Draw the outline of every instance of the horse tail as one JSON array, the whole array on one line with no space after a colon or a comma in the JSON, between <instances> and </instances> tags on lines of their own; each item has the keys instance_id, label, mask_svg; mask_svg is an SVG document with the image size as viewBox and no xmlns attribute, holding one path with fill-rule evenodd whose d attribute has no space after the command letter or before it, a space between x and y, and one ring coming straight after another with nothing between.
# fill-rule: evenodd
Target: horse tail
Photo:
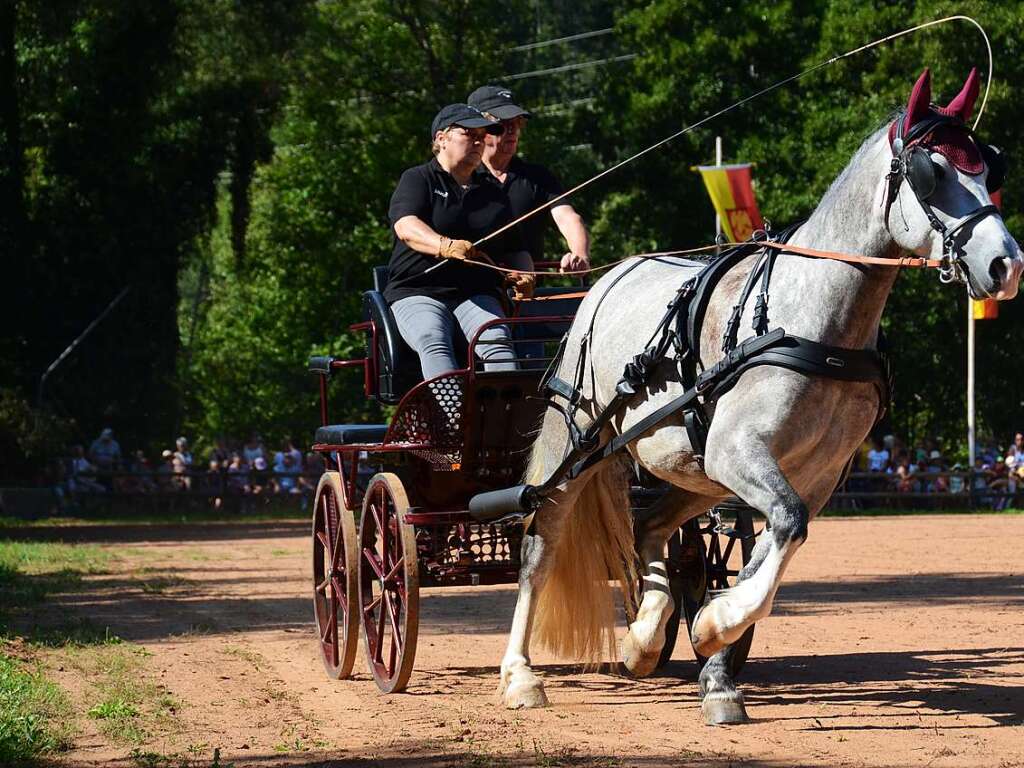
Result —
<instances>
[{"instance_id":1,"label":"horse tail","mask_svg":"<svg viewBox=\"0 0 1024 768\"><path fill-rule=\"evenodd\" d=\"M578 659L595 668L602 660L617 658L615 633L616 617L615 588L609 582L618 582L624 596L632 593L636 583L635 552L627 466L622 457L614 456L603 461L562 516L562 529L557 532L554 550L545 556L551 564L540 594L535 597L536 605L532 636L542 645L561 657ZM539 439L532 452L526 481L535 484L543 481L543 450Z\"/></svg>"}]
</instances>

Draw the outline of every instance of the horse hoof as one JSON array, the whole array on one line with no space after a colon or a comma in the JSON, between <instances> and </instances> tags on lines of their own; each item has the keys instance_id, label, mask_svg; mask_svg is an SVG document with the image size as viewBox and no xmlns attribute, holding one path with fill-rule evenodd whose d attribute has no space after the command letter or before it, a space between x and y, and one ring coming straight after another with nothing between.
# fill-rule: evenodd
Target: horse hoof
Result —
<instances>
[{"instance_id":1,"label":"horse hoof","mask_svg":"<svg viewBox=\"0 0 1024 768\"><path fill-rule=\"evenodd\" d=\"M505 706L509 709L530 709L548 707L549 703L542 684L538 678L533 677L529 679L513 679L504 689L502 693Z\"/></svg>"},{"instance_id":2,"label":"horse hoof","mask_svg":"<svg viewBox=\"0 0 1024 768\"><path fill-rule=\"evenodd\" d=\"M635 678L642 678L648 676L656 669L660 654L660 648L655 653L643 652L630 631L623 639L621 649L622 663L626 673Z\"/></svg>"},{"instance_id":3,"label":"horse hoof","mask_svg":"<svg viewBox=\"0 0 1024 768\"><path fill-rule=\"evenodd\" d=\"M704 720L706 725L726 725L741 724L750 722L745 710L742 694L737 691L731 692L709 692L704 696L701 707Z\"/></svg>"}]
</instances>

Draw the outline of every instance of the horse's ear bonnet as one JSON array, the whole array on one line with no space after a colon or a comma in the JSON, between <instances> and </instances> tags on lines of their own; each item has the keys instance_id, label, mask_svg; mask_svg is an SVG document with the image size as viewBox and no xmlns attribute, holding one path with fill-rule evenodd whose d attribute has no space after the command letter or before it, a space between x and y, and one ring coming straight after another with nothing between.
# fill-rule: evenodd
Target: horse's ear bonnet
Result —
<instances>
[{"instance_id":1,"label":"horse's ear bonnet","mask_svg":"<svg viewBox=\"0 0 1024 768\"><path fill-rule=\"evenodd\" d=\"M931 102L931 83L930 70L925 68L913 88L904 113L890 128L889 136L894 155L904 157L907 178L923 199L927 199L934 191L942 168L931 162L929 152L936 152L943 155L950 163L963 172L970 175L980 174L988 167L986 186L990 194L1002 187L1006 169L1005 159L999 150L978 140L966 125L971 115L980 90L980 79L976 67L972 69L960 92L944 107L932 107ZM945 121L940 118L952 118Z\"/></svg>"}]
</instances>

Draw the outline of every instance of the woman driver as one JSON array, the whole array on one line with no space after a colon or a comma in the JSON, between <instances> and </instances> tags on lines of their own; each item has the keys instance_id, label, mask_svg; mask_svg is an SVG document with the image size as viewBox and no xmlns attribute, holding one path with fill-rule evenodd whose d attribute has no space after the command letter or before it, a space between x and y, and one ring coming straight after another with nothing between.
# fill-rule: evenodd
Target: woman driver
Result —
<instances>
[{"instance_id":1,"label":"woman driver","mask_svg":"<svg viewBox=\"0 0 1024 768\"><path fill-rule=\"evenodd\" d=\"M486 133L501 133L502 127L466 104L452 104L443 108L433 120L431 131L433 160L404 171L390 202L389 219L396 237L389 265L388 282L384 292L403 338L418 353L424 378L430 379L459 367L455 355L452 335L456 321L470 340L483 324L504 316L501 300L505 276L496 270L468 263L466 259L504 264L526 248L515 228L489 241L486 256L471 244L511 221L506 201L494 184L478 183L472 173L482 162L483 140ZM516 368L508 328L500 325L490 327L480 335L476 350L488 370L510 370ZM517 289L526 292L532 287L532 276L516 276Z\"/></svg>"}]
</instances>

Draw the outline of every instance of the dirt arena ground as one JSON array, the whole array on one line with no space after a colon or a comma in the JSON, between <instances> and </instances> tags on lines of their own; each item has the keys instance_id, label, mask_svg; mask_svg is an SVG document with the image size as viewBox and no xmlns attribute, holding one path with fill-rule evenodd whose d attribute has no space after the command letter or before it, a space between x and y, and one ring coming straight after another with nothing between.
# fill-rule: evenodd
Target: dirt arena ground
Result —
<instances>
[{"instance_id":1,"label":"dirt arena ground","mask_svg":"<svg viewBox=\"0 0 1024 768\"><path fill-rule=\"evenodd\" d=\"M492 765L589 766L1020 766L1024 757L1024 517L919 517L827 519L813 523L809 540L790 569L771 618L759 624L742 683L752 724L712 729L701 722L690 649L682 632L673 661L656 676L640 682L607 674L583 674L575 666L539 653L533 658L545 680L552 708L525 712L506 711L496 704L497 669L514 603L513 587L434 590L423 593L417 668L407 694L380 695L359 657L355 680L332 682L322 672L311 624L309 544L305 522L226 526L84 528L50 531L49 536L98 542L120 553L112 573L94 577L90 589L57 597L61 614L83 616L151 652L144 671L183 704L175 715L178 725L145 744L155 766L159 755L187 755L189 747L219 748L220 766L488 766ZM73 750L59 761L66 766L145 764L86 725ZM164 579L160 590L142 589L133 577L142 568ZM74 691L74 674L53 669L55 680Z\"/></svg>"}]
</instances>

